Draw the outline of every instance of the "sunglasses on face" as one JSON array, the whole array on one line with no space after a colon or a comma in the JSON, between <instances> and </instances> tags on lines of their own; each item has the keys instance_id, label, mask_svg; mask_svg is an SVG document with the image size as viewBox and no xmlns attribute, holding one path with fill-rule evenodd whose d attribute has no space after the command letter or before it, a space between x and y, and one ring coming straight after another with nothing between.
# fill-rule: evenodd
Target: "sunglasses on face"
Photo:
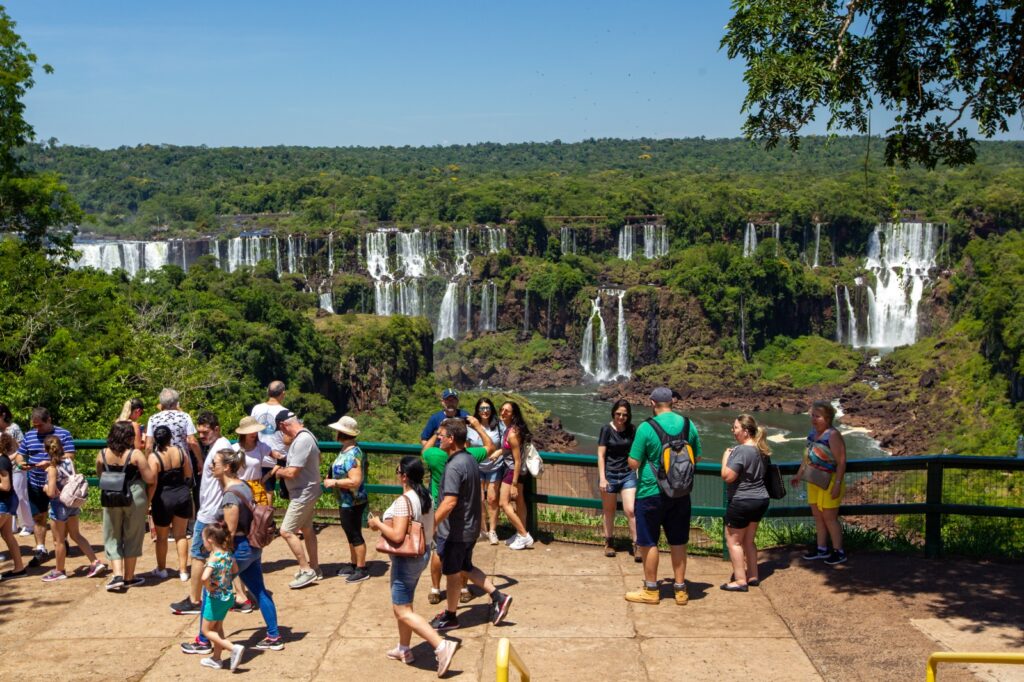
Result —
<instances>
[{"instance_id":1,"label":"sunglasses on face","mask_svg":"<svg viewBox=\"0 0 1024 682\"><path fill-rule=\"evenodd\" d=\"M628 413L624 412L617 412L616 411L615 416L620 417L627 417L629 416Z\"/></svg>"},{"instance_id":2,"label":"sunglasses on face","mask_svg":"<svg viewBox=\"0 0 1024 682\"><path fill-rule=\"evenodd\" d=\"M481 406L479 409L480 412L490 412L494 409L488 406Z\"/></svg>"}]
</instances>

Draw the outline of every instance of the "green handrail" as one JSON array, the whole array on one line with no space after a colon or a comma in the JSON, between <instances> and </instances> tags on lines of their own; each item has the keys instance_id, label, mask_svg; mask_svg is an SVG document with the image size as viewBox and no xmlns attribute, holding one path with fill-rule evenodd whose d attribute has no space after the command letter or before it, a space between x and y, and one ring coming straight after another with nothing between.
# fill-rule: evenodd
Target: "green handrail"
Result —
<instances>
[{"instance_id":1,"label":"green handrail","mask_svg":"<svg viewBox=\"0 0 1024 682\"><path fill-rule=\"evenodd\" d=\"M918 456L874 458L847 461L847 473L863 473L881 471L923 471L926 475L925 502L882 504L844 504L839 508L842 515L875 515L922 514L925 518L925 552L928 557L941 555L941 521L943 515L985 516L989 517L1024 518L1024 503L1012 506L1001 506L945 503L942 498L943 471L950 469L1024 471L1024 458L936 454ZM601 500L595 499L538 493L535 479L527 477L530 531L536 531L538 503L589 509L601 509ZM561 465L597 467L596 455L542 451L541 455L546 465ZM367 453L396 455L419 454L422 448L415 444L376 442L359 442L360 447ZM766 515L770 517L803 517L808 515L807 505L785 506L772 504ZM723 518L726 509L725 487L722 483L722 506L694 506L693 515ZM720 477L720 465L716 462L702 461L697 463L696 472L699 477ZM400 486L384 484L367 484L368 493L397 494L401 492ZM98 439L74 440L76 449L98 449L105 446L105 441ZM784 478L795 474L799 466L797 462L779 463ZM334 452L340 450L340 443L333 441L318 441L321 451Z\"/></svg>"}]
</instances>

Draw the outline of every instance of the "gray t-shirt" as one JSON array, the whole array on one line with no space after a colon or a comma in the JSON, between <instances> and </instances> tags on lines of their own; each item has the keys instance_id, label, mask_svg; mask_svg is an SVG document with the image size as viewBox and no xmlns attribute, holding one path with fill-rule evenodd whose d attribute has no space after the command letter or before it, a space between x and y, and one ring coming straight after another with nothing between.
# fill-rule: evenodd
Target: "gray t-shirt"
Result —
<instances>
[{"instance_id":1,"label":"gray t-shirt","mask_svg":"<svg viewBox=\"0 0 1024 682\"><path fill-rule=\"evenodd\" d=\"M734 447L727 461L727 467L739 474L738 480L727 485L728 500L759 499L765 499L769 497L764 483L765 467L759 451L755 446L747 445L739 445Z\"/></svg>"},{"instance_id":2,"label":"gray t-shirt","mask_svg":"<svg viewBox=\"0 0 1024 682\"><path fill-rule=\"evenodd\" d=\"M481 521L480 517L481 503L480 476L478 465L472 455L464 450L450 456L445 467L439 493L443 503L444 498L451 495L457 496L458 500L452 512L438 525L437 536L442 539L450 538L456 542L474 543L479 535Z\"/></svg>"},{"instance_id":3,"label":"gray t-shirt","mask_svg":"<svg viewBox=\"0 0 1024 682\"><path fill-rule=\"evenodd\" d=\"M315 501L320 496L320 464L321 454L315 437L310 431L303 429L295 438L288 449L286 467L299 467L301 470L295 478L284 480L291 500L302 503Z\"/></svg>"}]
</instances>

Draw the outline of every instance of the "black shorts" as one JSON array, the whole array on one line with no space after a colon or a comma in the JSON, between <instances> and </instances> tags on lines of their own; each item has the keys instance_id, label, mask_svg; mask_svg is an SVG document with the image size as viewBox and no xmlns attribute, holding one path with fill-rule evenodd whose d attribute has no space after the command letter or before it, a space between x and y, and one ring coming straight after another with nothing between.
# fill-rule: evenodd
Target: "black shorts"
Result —
<instances>
[{"instance_id":1,"label":"black shorts","mask_svg":"<svg viewBox=\"0 0 1024 682\"><path fill-rule=\"evenodd\" d=\"M472 558L475 542L468 543L466 542L450 541L446 539L437 538L437 551L442 563L442 574L446 576L456 574L464 571L470 573L473 569Z\"/></svg>"},{"instance_id":2,"label":"black shorts","mask_svg":"<svg viewBox=\"0 0 1024 682\"><path fill-rule=\"evenodd\" d=\"M662 529L670 546L688 545L691 516L691 500L689 495L677 498L671 498L660 492L655 496L637 498L635 502L635 512L637 536L636 544L641 547L649 547L656 546Z\"/></svg>"},{"instance_id":3,"label":"black shorts","mask_svg":"<svg viewBox=\"0 0 1024 682\"><path fill-rule=\"evenodd\" d=\"M261 472L264 488L269 494L274 494L277 481L277 477L267 475L273 470L273 467L262 466L261 468Z\"/></svg>"},{"instance_id":4,"label":"black shorts","mask_svg":"<svg viewBox=\"0 0 1024 682\"><path fill-rule=\"evenodd\" d=\"M28 488L28 499L30 506L30 512L34 517L47 514L50 506L50 498L45 492L43 488L38 488L29 483Z\"/></svg>"},{"instance_id":5,"label":"black shorts","mask_svg":"<svg viewBox=\"0 0 1024 682\"><path fill-rule=\"evenodd\" d=\"M187 487L183 486L162 490L153 497L151 508L153 523L156 527L170 527L173 517L177 517L187 520L193 517L193 500L191 490Z\"/></svg>"},{"instance_id":6,"label":"black shorts","mask_svg":"<svg viewBox=\"0 0 1024 682\"><path fill-rule=\"evenodd\" d=\"M363 515L367 505L365 503L354 507L343 507L339 508L339 514L341 525L350 546L357 547L365 544L361 531Z\"/></svg>"},{"instance_id":7,"label":"black shorts","mask_svg":"<svg viewBox=\"0 0 1024 682\"><path fill-rule=\"evenodd\" d=\"M760 522L769 507L770 498L761 499L735 499L729 502L724 519L726 527L737 529L745 528L751 523Z\"/></svg>"}]
</instances>

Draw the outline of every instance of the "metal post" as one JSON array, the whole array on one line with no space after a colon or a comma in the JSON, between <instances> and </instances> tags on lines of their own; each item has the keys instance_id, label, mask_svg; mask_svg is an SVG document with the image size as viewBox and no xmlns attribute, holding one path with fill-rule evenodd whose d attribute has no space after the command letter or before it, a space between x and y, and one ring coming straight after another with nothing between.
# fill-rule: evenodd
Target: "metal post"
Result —
<instances>
[{"instance_id":1,"label":"metal post","mask_svg":"<svg viewBox=\"0 0 1024 682\"><path fill-rule=\"evenodd\" d=\"M729 561L730 557L728 550L727 539L727 534L724 519L724 513L723 516L722 543L722 555L723 559ZM724 481L721 481L722 499L722 508L728 508L728 496L727 485Z\"/></svg>"},{"instance_id":2,"label":"metal post","mask_svg":"<svg viewBox=\"0 0 1024 682\"><path fill-rule=\"evenodd\" d=\"M927 558L939 558L942 553L942 538L941 533L942 515L937 511L930 511L925 513L925 553ZM926 504L936 507L942 505L943 485L943 473L944 469L941 460L927 462L926 499Z\"/></svg>"},{"instance_id":3,"label":"metal post","mask_svg":"<svg viewBox=\"0 0 1024 682\"><path fill-rule=\"evenodd\" d=\"M538 528L538 516L537 514L538 508L536 500L536 479L532 476L526 476L524 491L527 499L526 503L528 511L527 530L531 535L536 535Z\"/></svg>"}]
</instances>

